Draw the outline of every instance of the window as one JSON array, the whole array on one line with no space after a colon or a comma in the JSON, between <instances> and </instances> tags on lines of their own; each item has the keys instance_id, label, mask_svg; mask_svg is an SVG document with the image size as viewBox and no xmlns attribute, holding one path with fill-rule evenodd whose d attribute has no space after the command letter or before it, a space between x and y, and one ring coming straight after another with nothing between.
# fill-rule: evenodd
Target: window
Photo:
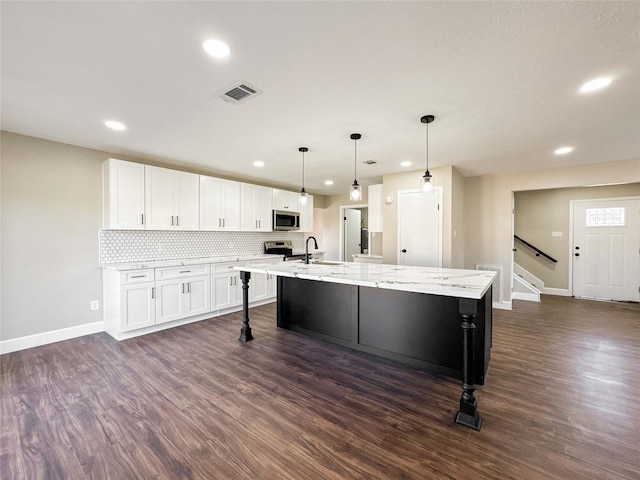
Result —
<instances>
[{"instance_id":1,"label":"window","mask_svg":"<svg viewBox=\"0 0 640 480\"><path fill-rule=\"evenodd\" d=\"M611 207L607 208L590 208L586 209L586 227L592 227L617 226L625 226L625 207Z\"/></svg>"}]
</instances>

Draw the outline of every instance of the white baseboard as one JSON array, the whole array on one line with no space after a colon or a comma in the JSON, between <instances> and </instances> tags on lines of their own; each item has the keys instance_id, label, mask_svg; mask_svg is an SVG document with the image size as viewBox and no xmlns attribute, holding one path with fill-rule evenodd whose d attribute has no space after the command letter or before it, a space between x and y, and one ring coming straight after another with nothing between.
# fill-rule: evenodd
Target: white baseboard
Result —
<instances>
[{"instance_id":1,"label":"white baseboard","mask_svg":"<svg viewBox=\"0 0 640 480\"><path fill-rule=\"evenodd\" d=\"M506 310L512 310L512 306L511 301L505 301L501 302L493 302L492 304L492 308Z\"/></svg>"},{"instance_id":2,"label":"white baseboard","mask_svg":"<svg viewBox=\"0 0 640 480\"><path fill-rule=\"evenodd\" d=\"M542 291L543 294L553 295L560 296L565 296L569 297L572 296L568 289L549 288L545 287Z\"/></svg>"},{"instance_id":3,"label":"white baseboard","mask_svg":"<svg viewBox=\"0 0 640 480\"><path fill-rule=\"evenodd\" d=\"M0 354L8 353L49 344L100 332L104 332L104 322L101 321L92 323L31 335L8 340L0 341Z\"/></svg>"},{"instance_id":4,"label":"white baseboard","mask_svg":"<svg viewBox=\"0 0 640 480\"><path fill-rule=\"evenodd\" d=\"M512 295L512 299L515 300L520 300L536 302L540 302L539 294L520 292L513 292Z\"/></svg>"}]
</instances>

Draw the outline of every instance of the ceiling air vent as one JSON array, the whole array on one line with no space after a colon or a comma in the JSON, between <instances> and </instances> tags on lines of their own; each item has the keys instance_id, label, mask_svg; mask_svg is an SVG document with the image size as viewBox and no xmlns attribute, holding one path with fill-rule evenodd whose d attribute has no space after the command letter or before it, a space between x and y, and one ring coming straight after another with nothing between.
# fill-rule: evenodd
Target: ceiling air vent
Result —
<instances>
[{"instance_id":1,"label":"ceiling air vent","mask_svg":"<svg viewBox=\"0 0 640 480\"><path fill-rule=\"evenodd\" d=\"M262 93L262 91L247 82L237 82L218 93L217 95L225 101L234 104L240 104Z\"/></svg>"}]
</instances>

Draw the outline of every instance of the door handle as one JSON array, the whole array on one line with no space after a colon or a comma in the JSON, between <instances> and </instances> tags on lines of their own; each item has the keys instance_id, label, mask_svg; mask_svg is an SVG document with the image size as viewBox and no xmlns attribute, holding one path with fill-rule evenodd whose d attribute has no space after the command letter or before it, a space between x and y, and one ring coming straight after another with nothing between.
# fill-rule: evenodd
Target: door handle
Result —
<instances>
[{"instance_id":1,"label":"door handle","mask_svg":"<svg viewBox=\"0 0 640 480\"><path fill-rule=\"evenodd\" d=\"M401 252L401 253L405 253L408 251L406 249L402 249Z\"/></svg>"}]
</instances>

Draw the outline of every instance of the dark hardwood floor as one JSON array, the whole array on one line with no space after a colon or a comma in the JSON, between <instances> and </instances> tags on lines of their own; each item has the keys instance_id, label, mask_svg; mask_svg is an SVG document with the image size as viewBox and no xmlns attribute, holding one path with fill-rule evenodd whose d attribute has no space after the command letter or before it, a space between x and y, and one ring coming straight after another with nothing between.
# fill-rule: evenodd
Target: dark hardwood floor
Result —
<instances>
[{"instance_id":1,"label":"dark hardwood floor","mask_svg":"<svg viewBox=\"0 0 640 480\"><path fill-rule=\"evenodd\" d=\"M540 304L516 301L513 311L494 310L494 346L486 384L476 391L484 424L479 433L453 423L461 388L458 380L410 369L276 329L274 304L250 311L255 342L237 343L242 316L234 314L118 343L103 333L0 356L0 478L5 479L296 479L509 479L637 479L640 471L640 306L546 296Z\"/></svg>"}]
</instances>

